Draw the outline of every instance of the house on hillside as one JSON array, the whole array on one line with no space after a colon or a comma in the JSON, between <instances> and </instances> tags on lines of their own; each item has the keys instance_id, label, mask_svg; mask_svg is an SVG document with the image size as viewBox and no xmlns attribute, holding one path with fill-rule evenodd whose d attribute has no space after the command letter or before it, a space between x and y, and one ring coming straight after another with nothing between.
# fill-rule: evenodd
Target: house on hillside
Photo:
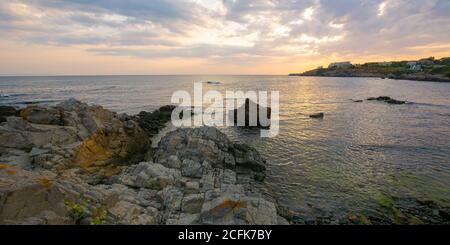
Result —
<instances>
[{"instance_id":1,"label":"house on hillside","mask_svg":"<svg viewBox=\"0 0 450 245\"><path fill-rule=\"evenodd\" d=\"M352 62L346 61L344 62L337 62L329 64L328 68L344 68L350 67L354 66L350 63Z\"/></svg>"},{"instance_id":2,"label":"house on hillside","mask_svg":"<svg viewBox=\"0 0 450 245\"><path fill-rule=\"evenodd\" d=\"M409 69L413 71L420 71L421 69L421 64L420 66L419 62L415 61L409 61L408 63L407 61L407 66L409 66Z\"/></svg>"}]
</instances>

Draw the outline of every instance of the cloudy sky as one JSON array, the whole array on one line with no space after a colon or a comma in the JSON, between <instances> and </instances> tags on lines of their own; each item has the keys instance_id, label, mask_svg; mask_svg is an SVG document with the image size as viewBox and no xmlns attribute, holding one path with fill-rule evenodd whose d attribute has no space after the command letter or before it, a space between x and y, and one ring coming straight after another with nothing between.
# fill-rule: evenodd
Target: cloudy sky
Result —
<instances>
[{"instance_id":1,"label":"cloudy sky","mask_svg":"<svg viewBox=\"0 0 450 245\"><path fill-rule=\"evenodd\" d=\"M326 65L330 62L348 60L355 62L412 59L428 56L450 56L450 0L246 0L86 0L0 0L0 74L7 75L107 74L284 74L306 70L321 65Z\"/></svg>"}]
</instances>

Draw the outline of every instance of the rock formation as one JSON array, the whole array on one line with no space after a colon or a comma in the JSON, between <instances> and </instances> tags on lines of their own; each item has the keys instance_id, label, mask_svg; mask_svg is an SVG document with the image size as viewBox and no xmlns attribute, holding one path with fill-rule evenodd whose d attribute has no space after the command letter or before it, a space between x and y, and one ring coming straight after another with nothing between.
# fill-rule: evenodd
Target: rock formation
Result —
<instances>
[{"instance_id":1,"label":"rock formation","mask_svg":"<svg viewBox=\"0 0 450 245\"><path fill-rule=\"evenodd\" d=\"M378 97L371 97L366 100L371 101L379 101L384 102L390 104L397 104L395 105L405 104L408 102L404 101L397 100L387 96L380 96Z\"/></svg>"},{"instance_id":2,"label":"rock formation","mask_svg":"<svg viewBox=\"0 0 450 245\"><path fill-rule=\"evenodd\" d=\"M245 104L238 108L234 110L233 111L233 119L235 126L241 126L249 128L253 127L262 128L269 128L270 126L271 113L272 111L270 107L266 108L258 104L247 98L245 101ZM266 115L262 115L263 117L267 117L268 123L263 123L260 119L260 111L266 111ZM240 115L245 115L245 121L243 122L239 122L238 119L239 114ZM255 125L251 125L251 117L255 117Z\"/></svg>"},{"instance_id":3,"label":"rock formation","mask_svg":"<svg viewBox=\"0 0 450 245\"><path fill-rule=\"evenodd\" d=\"M72 99L52 107L47 107L31 105L17 113L11 113L0 126L0 224L167 224L289 224L277 212L276 202L261 191L260 187L265 175L265 162L256 150L248 146L231 142L226 136L217 129L208 127L178 129L163 136L156 149L151 149L151 136L157 133L169 119L173 107L164 107L152 113L140 113L137 117L113 113L99 106L92 106Z\"/></svg>"}]
</instances>

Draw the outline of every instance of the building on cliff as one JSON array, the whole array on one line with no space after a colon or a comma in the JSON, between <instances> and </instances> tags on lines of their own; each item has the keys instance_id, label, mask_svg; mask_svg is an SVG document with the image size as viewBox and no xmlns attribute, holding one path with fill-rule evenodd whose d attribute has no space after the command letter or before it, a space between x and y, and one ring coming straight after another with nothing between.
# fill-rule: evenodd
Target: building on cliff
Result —
<instances>
[{"instance_id":1,"label":"building on cliff","mask_svg":"<svg viewBox=\"0 0 450 245\"><path fill-rule=\"evenodd\" d=\"M328 68L330 69L331 68L345 68L350 67L352 66L351 62L347 61L343 62L337 62L329 64Z\"/></svg>"}]
</instances>

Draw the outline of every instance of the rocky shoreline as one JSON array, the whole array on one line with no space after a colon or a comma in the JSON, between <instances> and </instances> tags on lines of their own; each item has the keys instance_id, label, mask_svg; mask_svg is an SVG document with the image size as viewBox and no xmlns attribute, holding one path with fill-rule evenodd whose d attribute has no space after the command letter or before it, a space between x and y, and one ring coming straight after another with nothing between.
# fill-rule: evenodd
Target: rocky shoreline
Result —
<instances>
[{"instance_id":1,"label":"rocky shoreline","mask_svg":"<svg viewBox=\"0 0 450 245\"><path fill-rule=\"evenodd\" d=\"M376 74L372 74L366 73L358 74L352 73L354 74L335 72L329 72L331 73L317 74L306 73L296 74L298 73L293 74L289 74L289 76L293 76L316 77L344 77L367 78L379 78L383 79L404 80L416 81L431 82L450 82L450 79L439 76L425 75L413 75L409 74L401 75L390 75Z\"/></svg>"},{"instance_id":2,"label":"rocky shoreline","mask_svg":"<svg viewBox=\"0 0 450 245\"><path fill-rule=\"evenodd\" d=\"M277 205L277 201L263 193L260 188L265 176L265 161L256 150L249 146L232 142L217 129L208 127L177 129L160 137L159 143L152 142L169 121L173 107L167 106L153 112L142 112L135 116L114 113L99 106L91 106L71 98L55 106L43 106L31 105L23 109L0 108L0 224L79 224L83 225L116 224L147 225L168 224L234 224L243 225L252 224L263 225L288 224L291 212Z\"/></svg>"}]
</instances>

